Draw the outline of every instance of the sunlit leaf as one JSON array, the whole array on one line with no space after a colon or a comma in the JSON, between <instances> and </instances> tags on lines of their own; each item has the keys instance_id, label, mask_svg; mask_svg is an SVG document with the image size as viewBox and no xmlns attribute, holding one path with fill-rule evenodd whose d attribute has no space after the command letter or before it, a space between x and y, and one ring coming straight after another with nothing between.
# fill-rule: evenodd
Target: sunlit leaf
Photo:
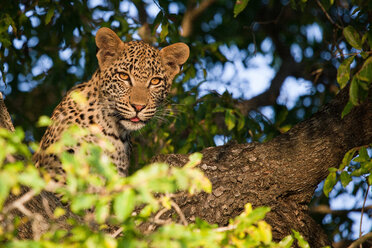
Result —
<instances>
[{"instance_id":1,"label":"sunlit leaf","mask_svg":"<svg viewBox=\"0 0 372 248\"><path fill-rule=\"evenodd\" d=\"M288 235L279 242L279 246L283 248L288 248L292 247L292 245L294 241L293 237L290 235Z\"/></svg>"},{"instance_id":2,"label":"sunlit leaf","mask_svg":"<svg viewBox=\"0 0 372 248\"><path fill-rule=\"evenodd\" d=\"M351 177L349 173L345 171L342 171L340 176L341 184L342 184L344 188L352 181Z\"/></svg>"},{"instance_id":3,"label":"sunlit leaf","mask_svg":"<svg viewBox=\"0 0 372 248\"><path fill-rule=\"evenodd\" d=\"M58 218L64 215L66 212L63 208L58 207L54 210L54 214L53 214L55 218Z\"/></svg>"},{"instance_id":4,"label":"sunlit leaf","mask_svg":"<svg viewBox=\"0 0 372 248\"><path fill-rule=\"evenodd\" d=\"M353 158L356 151L357 150L353 148L353 149L350 150L345 154L343 159L339 167L339 170L343 170L345 167L349 165L352 159Z\"/></svg>"},{"instance_id":5,"label":"sunlit leaf","mask_svg":"<svg viewBox=\"0 0 372 248\"><path fill-rule=\"evenodd\" d=\"M324 194L328 197L330 190L331 192L333 188L337 181L336 180L336 172L331 172L327 177L324 183L323 190Z\"/></svg>"},{"instance_id":6,"label":"sunlit leaf","mask_svg":"<svg viewBox=\"0 0 372 248\"><path fill-rule=\"evenodd\" d=\"M236 2L234 6L234 17L236 18L239 14L240 13L245 9L249 1L250 0L236 0Z\"/></svg>"},{"instance_id":7,"label":"sunlit leaf","mask_svg":"<svg viewBox=\"0 0 372 248\"><path fill-rule=\"evenodd\" d=\"M369 154L368 156L368 152L366 148L367 147L361 147L359 150L359 157L364 161L366 161L370 159Z\"/></svg>"},{"instance_id":8,"label":"sunlit leaf","mask_svg":"<svg viewBox=\"0 0 372 248\"><path fill-rule=\"evenodd\" d=\"M119 221L123 221L127 219L130 216L134 209L135 205L135 193L133 189L128 189L116 196L115 198L113 208L114 208L114 212L117 217Z\"/></svg>"},{"instance_id":9,"label":"sunlit leaf","mask_svg":"<svg viewBox=\"0 0 372 248\"><path fill-rule=\"evenodd\" d=\"M344 118L349 112L350 114L350 112L354 106L353 103L349 100L345 106L341 114L341 118Z\"/></svg>"},{"instance_id":10,"label":"sunlit leaf","mask_svg":"<svg viewBox=\"0 0 372 248\"><path fill-rule=\"evenodd\" d=\"M50 126L52 124L52 120L47 116L43 115L44 116L40 116L38 121L37 123L37 127L43 127Z\"/></svg>"},{"instance_id":11,"label":"sunlit leaf","mask_svg":"<svg viewBox=\"0 0 372 248\"><path fill-rule=\"evenodd\" d=\"M359 105L359 82L357 78L358 77L353 77L350 87L349 94L350 98L350 102L355 106Z\"/></svg>"},{"instance_id":12,"label":"sunlit leaf","mask_svg":"<svg viewBox=\"0 0 372 248\"><path fill-rule=\"evenodd\" d=\"M162 27L160 35L160 39L162 42L165 41L166 36L167 38L168 32L168 23L164 24L164 22L161 27Z\"/></svg>"},{"instance_id":13,"label":"sunlit leaf","mask_svg":"<svg viewBox=\"0 0 372 248\"><path fill-rule=\"evenodd\" d=\"M370 84L372 81L372 56L365 61L361 69L360 70L356 75L356 77L360 80L366 81L366 82Z\"/></svg>"},{"instance_id":14,"label":"sunlit leaf","mask_svg":"<svg viewBox=\"0 0 372 248\"><path fill-rule=\"evenodd\" d=\"M92 207L96 201L97 197L93 195L83 194L85 195L81 195L78 197L73 198L71 204L71 210L76 213L77 212L81 210L87 209Z\"/></svg>"},{"instance_id":15,"label":"sunlit leaf","mask_svg":"<svg viewBox=\"0 0 372 248\"><path fill-rule=\"evenodd\" d=\"M110 209L110 207L108 203L104 201L103 202L99 201L99 203L95 205L95 218L98 223L104 223L106 219L109 215Z\"/></svg>"},{"instance_id":16,"label":"sunlit leaf","mask_svg":"<svg viewBox=\"0 0 372 248\"><path fill-rule=\"evenodd\" d=\"M236 123L236 117L233 112L232 110L227 110L225 114L225 123L229 131L231 130L235 127Z\"/></svg>"},{"instance_id":17,"label":"sunlit leaf","mask_svg":"<svg viewBox=\"0 0 372 248\"><path fill-rule=\"evenodd\" d=\"M292 230L292 231L294 235L295 239L297 239L298 243L298 245L302 248L310 248L309 244L308 243L302 236L300 233L294 230Z\"/></svg>"},{"instance_id":18,"label":"sunlit leaf","mask_svg":"<svg viewBox=\"0 0 372 248\"><path fill-rule=\"evenodd\" d=\"M343 61L339 67L337 71L337 80L339 84L341 89L345 87L350 78L350 66L353 61L355 57L356 56L351 56Z\"/></svg>"},{"instance_id":19,"label":"sunlit leaf","mask_svg":"<svg viewBox=\"0 0 372 248\"><path fill-rule=\"evenodd\" d=\"M343 34L349 44L355 48L359 50L363 49L362 48L362 45L359 34L355 29L354 27L350 25L343 29Z\"/></svg>"},{"instance_id":20,"label":"sunlit leaf","mask_svg":"<svg viewBox=\"0 0 372 248\"><path fill-rule=\"evenodd\" d=\"M51 7L48 11L45 17L45 23L46 25L49 24L49 23L54 15L55 8L53 7Z\"/></svg>"}]
</instances>

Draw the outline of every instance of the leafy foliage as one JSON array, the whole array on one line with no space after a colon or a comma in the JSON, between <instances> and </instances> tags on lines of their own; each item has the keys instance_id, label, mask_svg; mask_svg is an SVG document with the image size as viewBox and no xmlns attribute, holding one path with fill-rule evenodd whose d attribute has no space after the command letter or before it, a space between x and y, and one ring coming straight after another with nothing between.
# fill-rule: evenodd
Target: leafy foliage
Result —
<instances>
[{"instance_id":1,"label":"leafy foliage","mask_svg":"<svg viewBox=\"0 0 372 248\"><path fill-rule=\"evenodd\" d=\"M253 209L251 205L247 204L242 214L231 220L229 226L220 228L198 219L194 224L184 225L172 222L161 225L160 228L150 234L141 233L138 228L147 222L156 222L155 213L162 209L166 211L171 210L174 206L172 193L181 190L188 190L191 195L200 191L211 192L211 184L196 166L201 162L201 154L197 153L190 155L188 163L183 168L170 167L163 163L155 163L143 168L127 178L123 178L118 175L113 165L103 151L112 148L105 140L100 140L100 146L82 142L81 148L74 156L67 152L63 148L95 130L83 130L73 126L65 132L61 140L53 145L50 152L60 154L60 159L66 172L66 185L54 185L46 172L40 173L30 162L31 154L23 142L24 132L19 128L13 133L0 128L0 143L8 147L6 151L2 151L0 167L0 220L8 225L0 227L0 242L3 247L49 247L53 246L64 247L89 246L102 247L245 247L288 247L297 239L301 247L306 247L307 244L298 233L287 237L279 244L273 242L270 226L262 220L270 209L265 207ZM37 241L17 240L15 227L24 222L35 222L40 221L36 216L22 209L22 198L31 192L35 196L42 190L50 191L60 195L63 202L70 203L67 211L71 211L82 218L83 222L70 217L70 230L56 228L52 223L58 218L66 214L66 209L58 208L53 209L54 219L48 220L49 224L47 228ZM9 225L10 212L15 208L26 216L20 223L16 217L14 223ZM15 201L4 205L4 201L10 193L21 196ZM115 227L124 234L115 239L107 230ZM22 186L29 186L31 191L23 195L20 190ZM13 163L10 162L16 156L22 156L24 160Z\"/></svg>"},{"instance_id":2,"label":"leafy foliage","mask_svg":"<svg viewBox=\"0 0 372 248\"><path fill-rule=\"evenodd\" d=\"M336 168L330 168L330 173L327 178L323 189L326 196L328 196L329 192L333 189L333 187L339 180L344 188L352 181L352 177L359 177L366 178L369 186L372 182L372 173L371 175L372 167L372 156L369 155L366 147L362 147L358 149L356 148L352 149L346 153L344 158L338 169ZM358 152L359 156L354 159L354 154ZM351 163L352 159L354 161Z\"/></svg>"}]
</instances>

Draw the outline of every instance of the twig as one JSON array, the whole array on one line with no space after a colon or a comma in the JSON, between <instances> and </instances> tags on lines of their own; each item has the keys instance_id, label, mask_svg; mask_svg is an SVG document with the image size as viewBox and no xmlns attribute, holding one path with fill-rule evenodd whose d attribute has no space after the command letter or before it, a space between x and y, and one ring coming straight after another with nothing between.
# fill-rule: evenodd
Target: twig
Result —
<instances>
[{"instance_id":1,"label":"twig","mask_svg":"<svg viewBox=\"0 0 372 248\"><path fill-rule=\"evenodd\" d=\"M223 232L232 230L236 229L237 226L235 225L228 225L228 226L216 228L217 229L213 229L213 231L218 232Z\"/></svg>"},{"instance_id":2,"label":"twig","mask_svg":"<svg viewBox=\"0 0 372 248\"><path fill-rule=\"evenodd\" d=\"M204 11L212 4L216 1L214 0L204 0L200 2L200 3L197 7L193 8L188 8L184 15L181 26L182 30L181 36L182 35L183 37L187 37L191 35L192 31L193 21Z\"/></svg>"},{"instance_id":3,"label":"twig","mask_svg":"<svg viewBox=\"0 0 372 248\"><path fill-rule=\"evenodd\" d=\"M339 24L334 21L328 13L320 2L321 1L317 0L316 1L317 4L325 15L327 19L331 22L331 24L335 26L339 29L343 29Z\"/></svg>"},{"instance_id":4,"label":"twig","mask_svg":"<svg viewBox=\"0 0 372 248\"><path fill-rule=\"evenodd\" d=\"M352 53L343 54L340 52L341 53L334 55L337 57L349 56L360 55L362 52L358 52ZM372 54L372 51L362 51L364 52L362 53L368 54Z\"/></svg>"},{"instance_id":5,"label":"twig","mask_svg":"<svg viewBox=\"0 0 372 248\"><path fill-rule=\"evenodd\" d=\"M17 209L27 216L32 216L32 212L25 208L25 207L23 204L31 200L36 194L37 193L33 190L31 190L29 191L18 199L13 202L9 205L4 208L4 213L6 213L12 210L13 209Z\"/></svg>"},{"instance_id":6,"label":"twig","mask_svg":"<svg viewBox=\"0 0 372 248\"><path fill-rule=\"evenodd\" d=\"M166 220L163 220L159 218L163 215L163 214L169 210L170 209L164 208L158 212L155 216L154 219L154 223L157 224L162 225L166 224L170 222L170 219Z\"/></svg>"},{"instance_id":7,"label":"twig","mask_svg":"<svg viewBox=\"0 0 372 248\"><path fill-rule=\"evenodd\" d=\"M332 210L329 206L323 205L318 205L320 206L312 207L309 211L313 214L322 214L343 215L349 214L351 212L361 212L362 210L362 208L358 208L347 210ZM365 211L366 210L372 209L372 205L371 205L364 207Z\"/></svg>"},{"instance_id":8,"label":"twig","mask_svg":"<svg viewBox=\"0 0 372 248\"><path fill-rule=\"evenodd\" d=\"M254 55L256 55L257 51L256 37L255 36L254 28L256 24L263 25L272 24L277 24L279 21L282 15L284 8L285 7L282 7L278 15L274 20L264 21L258 21L252 22L251 26L250 24L250 29L252 36L252 38L254 46Z\"/></svg>"},{"instance_id":9,"label":"twig","mask_svg":"<svg viewBox=\"0 0 372 248\"><path fill-rule=\"evenodd\" d=\"M111 237L115 238L124 230L123 227L120 227L120 228L116 230L112 235L111 233Z\"/></svg>"},{"instance_id":10,"label":"twig","mask_svg":"<svg viewBox=\"0 0 372 248\"><path fill-rule=\"evenodd\" d=\"M42 197L42 203L46 213L47 214L49 218L54 219L54 215L51 210L48 200L46 198Z\"/></svg>"},{"instance_id":11,"label":"twig","mask_svg":"<svg viewBox=\"0 0 372 248\"><path fill-rule=\"evenodd\" d=\"M186 220L185 216L179 206L173 201L171 201L171 206L173 206L173 207L179 215L181 220L183 223L183 225L187 226L188 224L187 220Z\"/></svg>"},{"instance_id":12,"label":"twig","mask_svg":"<svg viewBox=\"0 0 372 248\"><path fill-rule=\"evenodd\" d=\"M367 240L372 238L372 232L368 233L356 240L350 245L349 244L348 248L356 248Z\"/></svg>"},{"instance_id":13,"label":"twig","mask_svg":"<svg viewBox=\"0 0 372 248\"><path fill-rule=\"evenodd\" d=\"M362 207L360 220L360 224L359 229L360 227L359 234L359 239L361 238L362 234L362 223L364 211L364 209L366 201L369 191L370 186L368 183L368 185L364 199L363 205ZM360 244L360 248L362 248L362 244Z\"/></svg>"},{"instance_id":14,"label":"twig","mask_svg":"<svg viewBox=\"0 0 372 248\"><path fill-rule=\"evenodd\" d=\"M18 199L14 201L9 205L5 207L3 212L6 213L12 210L12 209L16 209L18 210L23 214L33 220L31 226L34 240L39 240L43 232L48 229L49 225L45 219L42 215L38 213L34 213L27 209L24 204L31 200L36 194L36 192L32 189L26 193Z\"/></svg>"}]
</instances>

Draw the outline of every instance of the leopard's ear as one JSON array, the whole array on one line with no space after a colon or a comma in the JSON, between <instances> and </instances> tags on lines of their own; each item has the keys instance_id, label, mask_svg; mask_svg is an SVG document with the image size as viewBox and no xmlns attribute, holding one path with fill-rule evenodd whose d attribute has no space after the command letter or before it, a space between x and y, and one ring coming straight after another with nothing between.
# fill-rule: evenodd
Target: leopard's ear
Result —
<instances>
[{"instance_id":1,"label":"leopard's ear","mask_svg":"<svg viewBox=\"0 0 372 248\"><path fill-rule=\"evenodd\" d=\"M96 55L98 60L99 66L102 69L114 61L123 49L124 48L124 44L121 40L116 34L115 32L108 28L104 27L98 30L95 39L98 50L97 55Z\"/></svg>"},{"instance_id":2,"label":"leopard's ear","mask_svg":"<svg viewBox=\"0 0 372 248\"><path fill-rule=\"evenodd\" d=\"M189 52L189 47L184 43L176 43L171 45L170 45L160 50L160 55L162 63L166 68L169 72L171 79L178 73L179 73L181 67L187 60L189 56L190 50Z\"/></svg>"}]
</instances>

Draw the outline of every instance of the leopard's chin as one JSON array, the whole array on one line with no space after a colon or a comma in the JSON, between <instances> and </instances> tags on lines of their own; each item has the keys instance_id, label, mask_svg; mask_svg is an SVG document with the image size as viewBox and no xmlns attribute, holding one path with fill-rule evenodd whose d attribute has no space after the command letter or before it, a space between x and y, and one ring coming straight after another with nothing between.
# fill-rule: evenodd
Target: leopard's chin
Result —
<instances>
[{"instance_id":1,"label":"leopard's chin","mask_svg":"<svg viewBox=\"0 0 372 248\"><path fill-rule=\"evenodd\" d=\"M135 122L130 120L124 119L122 120L119 121L119 122L126 130L131 131L135 131L140 129L144 127L147 124L143 121L137 121Z\"/></svg>"}]
</instances>

